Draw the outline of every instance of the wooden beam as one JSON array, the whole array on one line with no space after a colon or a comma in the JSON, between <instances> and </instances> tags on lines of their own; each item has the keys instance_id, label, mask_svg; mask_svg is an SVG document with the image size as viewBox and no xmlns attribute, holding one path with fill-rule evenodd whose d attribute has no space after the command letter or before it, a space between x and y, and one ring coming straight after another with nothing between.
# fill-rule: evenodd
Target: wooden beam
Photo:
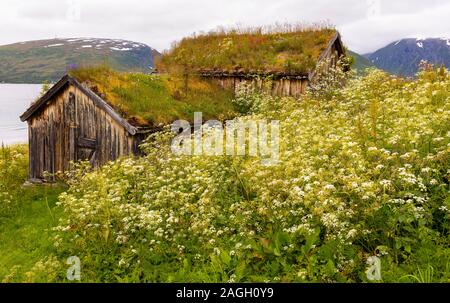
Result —
<instances>
[{"instance_id":1,"label":"wooden beam","mask_svg":"<svg viewBox=\"0 0 450 303\"><path fill-rule=\"evenodd\" d=\"M35 102L27 109L25 113L20 116L21 121L24 122L28 120L34 113L49 101L53 96L54 95L67 84L69 80L69 76L67 75L66 75L59 81L45 94L40 99Z\"/></svg>"},{"instance_id":2,"label":"wooden beam","mask_svg":"<svg viewBox=\"0 0 450 303\"><path fill-rule=\"evenodd\" d=\"M235 70L237 71L214 70L199 70L198 73L201 76L205 77L232 78L234 77L244 79L255 79L258 77L269 77L273 79L303 79L308 78L308 73L291 73L272 71L243 71Z\"/></svg>"},{"instance_id":3,"label":"wooden beam","mask_svg":"<svg viewBox=\"0 0 450 303\"><path fill-rule=\"evenodd\" d=\"M112 118L126 129L131 135L135 135L137 132L137 128L133 126L127 121L120 116L108 103L93 92L88 88L80 84L75 78L69 77L69 81L80 90L93 101L96 105L107 113Z\"/></svg>"},{"instance_id":4,"label":"wooden beam","mask_svg":"<svg viewBox=\"0 0 450 303\"><path fill-rule=\"evenodd\" d=\"M93 149L93 150L97 149L97 141L96 139L86 138L79 137L78 140L78 147L80 148Z\"/></svg>"},{"instance_id":5,"label":"wooden beam","mask_svg":"<svg viewBox=\"0 0 450 303\"><path fill-rule=\"evenodd\" d=\"M333 45L337 43L342 52L342 55L345 55L345 48L343 45L340 34L341 33L337 32L336 33L330 41L327 46L327 47L322 53L319 58L317 62L316 67L319 66L320 63L327 58L328 54L330 53L333 46ZM316 75L316 69L314 69L314 70L310 72L308 78L310 82L313 80Z\"/></svg>"}]
</instances>

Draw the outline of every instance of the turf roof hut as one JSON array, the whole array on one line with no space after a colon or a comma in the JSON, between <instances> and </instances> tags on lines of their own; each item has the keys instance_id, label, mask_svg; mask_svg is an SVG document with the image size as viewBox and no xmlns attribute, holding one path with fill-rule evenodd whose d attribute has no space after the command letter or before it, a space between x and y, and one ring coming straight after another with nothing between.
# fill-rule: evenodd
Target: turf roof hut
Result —
<instances>
[{"instance_id":1,"label":"turf roof hut","mask_svg":"<svg viewBox=\"0 0 450 303\"><path fill-rule=\"evenodd\" d=\"M175 44L171 51L164 55L162 59L162 67L168 70L175 68L183 70L185 74L193 73L217 80L224 88L230 88L235 91L241 83L251 83L258 88L267 90L274 95L299 97L305 90L308 84L315 79L319 65L322 71L337 65L338 61L347 54L339 33L335 30L328 28L298 28L294 26L280 29L252 29L248 30L215 32L186 38ZM264 85L264 79L270 79L270 86Z\"/></svg>"},{"instance_id":2,"label":"turf roof hut","mask_svg":"<svg viewBox=\"0 0 450 303\"><path fill-rule=\"evenodd\" d=\"M21 121L28 121L29 135L30 179L35 182L44 179L44 171L51 174L70 170L70 161L89 160L93 166L99 166L107 162L129 154L140 154L139 145L148 133L158 129L160 125L168 124L178 119L192 121L194 111L203 111L205 119L218 118L228 118L232 110L231 100L232 94L217 85L213 86L209 83L197 82L184 97L178 97L176 78L137 74L118 73L104 67L88 69L82 69L65 76L37 101L21 116Z\"/></svg>"}]
</instances>

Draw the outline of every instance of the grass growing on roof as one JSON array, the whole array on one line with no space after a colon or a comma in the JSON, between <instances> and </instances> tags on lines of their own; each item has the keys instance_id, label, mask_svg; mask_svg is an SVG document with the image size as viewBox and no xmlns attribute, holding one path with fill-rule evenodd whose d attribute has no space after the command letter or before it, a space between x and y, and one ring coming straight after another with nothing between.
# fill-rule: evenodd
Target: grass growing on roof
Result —
<instances>
[{"instance_id":1,"label":"grass growing on roof","mask_svg":"<svg viewBox=\"0 0 450 303\"><path fill-rule=\"evenodd\" d=\"M85 83L94 91L107 101L119 112L130 121L139 126L153 126L161 124L168 124L178 119L193 120L194 112L202 112L205 119L224 119L232 117L234 109L231 101L233 97L231 92L223 89L218 85L193 77L188 77L186 86L185 78L169 75L148 75L136 73L123 73L115 71L105 66L89 67L71 71L71 75L81 82Z\"/></svg>"},{"instance_id":2,"label":"grass growing on roof","mask_svg":"<svg viewBox=\"0 0 450 303\"><path fill-rule=\"evenodd\" d=\"M328 26L321 26L285 25L279 26L222 30L185 38L174 44L173 48L163 56L161 63L162 67L168 69L175 66L182 66L187 69L214 69L230 71L236 70L274 72L306 73L315 67L318 59L337 31Z\"/></svg>"}]
</instances>

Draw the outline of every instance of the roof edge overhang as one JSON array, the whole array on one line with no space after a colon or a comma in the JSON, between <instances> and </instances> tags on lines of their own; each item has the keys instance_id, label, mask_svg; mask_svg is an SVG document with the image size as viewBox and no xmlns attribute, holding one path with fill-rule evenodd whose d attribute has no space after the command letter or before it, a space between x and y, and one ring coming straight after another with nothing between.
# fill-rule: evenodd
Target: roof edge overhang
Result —
<instances>
[{"instance_id":1,"label":"roof edge overhang","mask_svg":"<svg viewBox=\"0 0 450 303\"><path fill-rule=\"evenodd\" d=\"M316 72L315 70L318 65L326 58L335 43L339 52L344 55L346 54L346 50L343 44L340 33L336 29L335 33L328 43L324 51L320 55L313 70L303 73L294 73L278 71L250 70L232 70L210 69L200 69L195 72L200 76L207 77L237 77L251 79L249 78L262 77L270 77L276 79L305 79L312 80L314 77Z\"/></svg>"},{"instance_id":2,"label":"roof edge overhang","mask_svg":"<svg viewBox=\"0 0 450 303\"><path fill-rule=\"evenodd\" d=\"M336 29L336 32L332 39L329 42L326 48L322 53L319 58L316 64L316 67L326 58L328 54L331 50L334 44L335 45L336 44L341 54L346 55L346 50L342 41L340 33ZM316 75L316 68L309 73L308 77L311 82Z\"/></svg>"},{"instance_id":3,"label":"roof edge overhang","mask_svg":"<svg viewBox=\"0 0 450 303\"><path fill-rule=\"evenodd\" d=\"M42 108L57 94L68 85L73 85L81 91L91 99L95 104L97 106L107 113L110 117L126 129L130 135L134 135L138 133L138 128L132 125L117 113L113 108L113 107L87 87L78 82L76 79L68 75L65 75L46 93L39 99L30 106L20 117L22 122L28 121L32 116Z\"/></svg>"},{"instance_id":4,"label":"roof edge overhang","mask_svg":"<svg viewBox=\"0 0 450 303\"><path fill-rule=\"evenodd\" d=\"M277 79L307 79L309 74L307 73L293 73L274 71L254 71L226 70L206 69L202 69L197 71L198 75L205 77L235 77L246 78L265 77L269 77Z\"/></svg>"},{"instance_id":5,"label":"roof edge overhang","mask_svg":"<svg viewBox=\"0 0 450 303\"><path fill-rule=\"evenodd\" d=\"M41 97L36 101L32 103L28 109L20 116L21 121L24 122L28 120L36 112L48 101L56 94L68 84L69 77L70 76L66 75L62 78L54 85Z\"/></svg>"}]
</instances>

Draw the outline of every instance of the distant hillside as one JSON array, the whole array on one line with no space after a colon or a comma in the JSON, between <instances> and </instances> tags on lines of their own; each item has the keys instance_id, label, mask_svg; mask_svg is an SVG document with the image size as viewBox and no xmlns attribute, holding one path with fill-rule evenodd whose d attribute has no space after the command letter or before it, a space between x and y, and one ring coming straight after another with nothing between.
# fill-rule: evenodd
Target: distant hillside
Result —
<instances>
[{"instance_id":1,"label":"distant hillside","mask_svg":"<svg viewBox=\"0 0 450 303\"><path fill-rule=\"evenodd\" d=\"M41 83L46 80L51 81L56 81L61 77L69 70L79 66L96 65L105 63L118 70L123 71L137 71L146 73L150 72L154 66L154 56L161 56L157 51L144 44L130 41L122 40L83 38L72 38L70 39L58 39L31 41L2 46L0 46L0 82L19 83Z\"/></svg>"},{"instance_id":2,"label":"distant hillside","mask_svg":"<svg viewBox=\"0 0 450 303\"><path fill-rule=\"evenodd\" d=\"M369 60L379 68L394 74L406 76L413 76L417 73L419 64L423 59L431 63L440 65L443 64L448 67L450 67L450 39L438 38L431 38L429 39L405 39L392 43L385 47L373 53L366 56Z\"/></svg>"},{"instance_id":3,"label":"distant hillside","mask_svg":"<svg viewBox=\"0 0 450 303\"><path fill-rule=\"evenodd\" d=\"M348 53L354 60L354 64L353 62L352 68L358 71L358 72L362 72L366 69L368 68L375 67L375 65L368 59L364 57L363 56L349 50L348 49Z\"/></svg>"}]
</instances>

